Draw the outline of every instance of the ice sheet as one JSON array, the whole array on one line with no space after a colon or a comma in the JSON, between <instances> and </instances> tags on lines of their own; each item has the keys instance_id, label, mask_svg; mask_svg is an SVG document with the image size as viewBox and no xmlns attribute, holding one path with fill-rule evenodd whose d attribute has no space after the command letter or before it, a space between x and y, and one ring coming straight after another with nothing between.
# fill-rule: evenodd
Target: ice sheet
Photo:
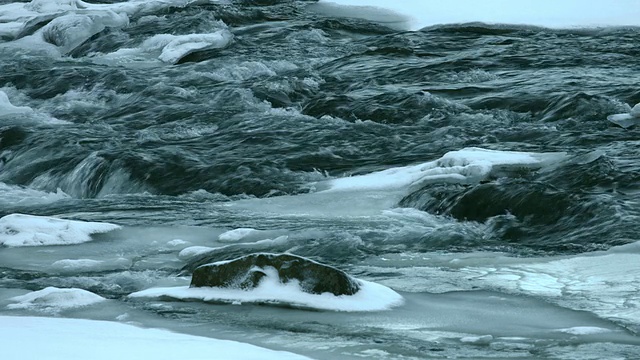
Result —
<instances>
[{"instance_id":1,"label":"ice sheet","mask_svg":"<svg viewBox=\"0 0 640 360\"><path fill-rule=\"evenodd\" d=\"M363 6L376 7L395 12L387 15L387 19L404 15L413 19L407 27L414 30L438 24L447 24L473 22L497 23L531 25L558 28L606 26L640 26L640 2L633 0L618 0L614 1L598 0L587 1L581 0L521 0L517 1L507 0L486 0L482 1L466 0L433 1L415 0L391 1L383 0L319 0L322 6L334 4L352 7L339 10L345 16L368 18L373 21L381 21L380 11L376 12L362 8ZM382 23L386 20L382 16Z\"/></svg>"},{"instance_id":2,"label":"ice sheet","mask_svg":"<svg viewBox=\"0 0 640 360\"><path fill-rule=\"evenodd\" d=\"M20 214L11 214L0 218L0 245L14 247L29 246L63 245L76 244L91 241L91 235L93 234L109 232L121 228L118 225L107 223L86 222Z\"/></svg>"},{"instance_id":3,"label":"ice sheet","mask_svg":"<svg viewBox=\"0 0 640 360\"><path fill-rule=\"evenodd\" d=\"M17 317L1 316L0 321L0 338L2 342L2 358L8 360L32 359L65 360L88 357L94 360L138 360L142 359L165 360L185 359L196 360L208 360L214 358L218 360L300 360L308 358L288 352L276 351L234 341L222 340L186 335L158 329L145 329L119 323L88 320L30 317Z\"/></svg>"}]
</instances>

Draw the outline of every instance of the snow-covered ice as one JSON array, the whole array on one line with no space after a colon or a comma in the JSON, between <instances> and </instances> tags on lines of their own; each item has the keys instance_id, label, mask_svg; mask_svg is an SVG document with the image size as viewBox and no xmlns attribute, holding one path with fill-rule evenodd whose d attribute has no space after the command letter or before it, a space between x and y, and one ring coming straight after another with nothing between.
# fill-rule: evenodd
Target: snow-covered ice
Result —
<instances>
[{"instance_id":1,"label":"snow-covered ice","mask_svg":"<svg viewBox=\"0 0 640 360\"><path fill-rule=\"evenodd\" d=\"M118 225L107 223L88 222L60 219L48 217L18 214L11 214L0 218L0 245L13 247L28 246L63 245L77 244L91 241L91 235L94 234L109 232L121 228Z\"/></svg>"},{"instance_id":2,"label":"snow-covered ice","mask_svg":"<svg viewBox=\"0 0 640 360\"><path fill-rule=\"evenodd\" d=\"M20 309L35 310L44 312L55 313L61 310L86 306L105 301L106 299L98 295L82 289L74 288L64 288L48 287L41 290L32 292L27 294L11 298L14 303L7 305L7 309Z\"/></svg>"},{"instance_id":3,"label":"snow-covered ice","mask_svg":"<svg viewBox=\"0 0 640 360\"><path fill-rule=\"evenodd\" d=\"M0 316L0 339L2 339L2 359L7 360L36 359L65 360L89 357L93 360L138 360L142 359L165 360L185 359L196 360L208 360L214 358L218 360L301 360L309 358L303 356L281 351L275 351L239 342L186 335L158 329L145 329L121 323L90 320L32 317Z\"/></svg>"}]
</instances>

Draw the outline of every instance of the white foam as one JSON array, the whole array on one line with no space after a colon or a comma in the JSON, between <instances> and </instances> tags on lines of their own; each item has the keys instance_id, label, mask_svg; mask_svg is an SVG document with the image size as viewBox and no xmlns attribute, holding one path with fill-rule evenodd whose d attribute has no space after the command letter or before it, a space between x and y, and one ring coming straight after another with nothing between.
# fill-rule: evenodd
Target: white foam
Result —
<instances>
[{"instance_id":1,"label":"white foam","mask_svg":"<svg viewBox=\"0 0 640 360\"><path fill-rule=\"evenodd\" d=\"M438 160L417 165L395 168L363 175L331 180L315 184L317 188L324 191L386 190L398 189L421 185L430 182L442 182L465 183L479 182L495 171L521 167L533 169L537 169L554 162L558 162L566 157L566 153L534 153L507 151L499 151L476 148L466 148L461 150L449 152Z\"/></svg>"},{"instance_id":2,"label":"white foam","mask_svg":"<svg viewBox=\"0 0 640 360\"><path fill-rule=\"evenodd\" d=\"M240 228L232 230L223 233L219 235L218 240L221 242L236 242L241 240L246 237L259 232L258 230L251 228Z\"/></svg>"},{"instance_id":3,"label":"white foam","mask_svg":"<svg viewBox=\"0 0 640 360\"><path fill-rule=\"evenodd\" d=\"M361 286L360 290L354 295L345 295L337 296L331 293L311 294L302 291L297 281L291 281L287 283L281 283L277 271L273 268L267 267L262 270L267 274L257 287L251 290L246 290L208 287L182 287L152 288L128 295L135 298L158 298L169 297L182 300L195 300L209 302L246 303L260 303L283 304L295 307L325 310L350 312L359 311L377 311L386 310L401 305L404 301L401 295L389 288L379 284L362 280L357 280Z\"/></svg>"},{"instance_id":4,"label":"white foam","mask_svg":"<svg viewBox=\"0 0 640 360\"><path fill-rule=\"evenodd\" d=\"M72 288L63 289L54 287L47 287L47 288L11 298L15 303L7 305L7 309L21 309L34 310L46 312L57 312L61 310L86 306L107 300L98 295L82 289Z\"/></svg>"},{"instance_id":5,"label":"white foam","mask_svg":"<svg viewBox=\"0 0 640 360\"><path fill-rule=\"evenodd\" d=\"M60 219L48 217L18 214L11 214L0 218L0 245L13 247L28 246L63 245L76 244L91 241L91 235L93 234L109 232L121 228L118 225L107 223L86 222Z\"/></svg>"},{"instance_id":6,"label":"white foam","mask_svg":"<svg viewBox=\"0 0 640 360\"><path fill-rule=\"evenodd\" d=\"M0 91L0 115L17 114L30 114L34 112L30 107L24 106L16 106L11 103L7 95L4 91Z\"/></svg>"},{"instance_id":7,"label":"white foam","mask_svg":"<svg viewBox=\"0 0 640 360\"><path fill-rule=\"evenodd\" d=\"M481 1L463 0L435 1L413 0L394 1L382 0L320 0L320 5L338 4L344 7L340 12L345 16L366 18L373 21L384 22L401 14L412 19L407 27L414 30L433 25L475 22L530 25L557 28L608 26L640 26L640 2L633 0L616 0L615 2L603 0L586 1L582 0L521 0L517 1L507 0L485 0ZM392 12L385 17L362 6L376 7Z\"/></svg>"},{"instance_id":8,"label":"white foam","mask_svg":"<svg viewBox=\"0 0 640 360\"><path fill-rule=\"evenodd\" d=\"M10 185L0 182L0 204L7 205L34 205L54 203L54 202L71 198L59 188L57 192L53 193L36 190L15 185ZM0 171L3 164L0 161Z\"/></svg>"},{"instance_id":9,"label":"white foam","mask_svg":"<svg viewBox=\"0 0 640 360\"><path fill-rule=\"evenodd\" d=\"M191 360L207 360L213 357L218 360L301 360L309 358L291 353L271 350L244 343L193 336L157 329L145 329L119 323L89 320L31 317L17 317L1 316L0 321L0 339L2 339L2 359L32 359L65 360L88 356L93 360L138 360L142 359L171 360L187 358Z\"/></svg>"}]
</instances>

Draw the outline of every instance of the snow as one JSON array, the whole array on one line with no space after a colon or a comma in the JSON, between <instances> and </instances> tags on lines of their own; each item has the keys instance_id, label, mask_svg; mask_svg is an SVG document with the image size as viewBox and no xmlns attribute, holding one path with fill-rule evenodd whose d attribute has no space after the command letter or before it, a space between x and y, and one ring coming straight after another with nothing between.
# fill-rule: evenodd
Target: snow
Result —
<instances>
[{"instance_id":1,"label":"snow","mask_svg":"<svg viewBox=\"0 0 640 360\"><path fill-rule=\"evenodd\" d=\"M566 153L534 153L490 150L479 148L466 148L461 150L448 152L438 160L411 166L393 168L364 175L336 179L315 184L317 188L324 192L335 191L376 190L389 190L421 185L430 182L442 182L465 183L478 182L484 179L494 171L523 167L537 169L565 158Z\"/></svg>"},{"instance_id":2,"label":"snow","mask_svg":"<svg viewBox=\"0 0 640 360\"><path fill-rule=\"evenodd\" d=\"M311 294L302 291L298 282L292 281L285 283L281 283L276 270L268 267L263 270L267 275L256 288L248 290L207 287L191 288L187 286L179 287L153 288L130 294L131 298L172 298L181 300L213 302L238 303L254 303L285 304L293 307L323 310L352 312L357 311L377 311L386 310L401 305L404 301L401 295L389 288L375 283L362 280L358 280L361 286L360 290L354 295L345 295L337 296L331 293Z\"/></svg>"},{"instance_id":3,"label":"snow","mask_svg":"<svg viewBox=\"0 0 640 360\"><path fill-rule=\"evenodd\" d=\"M47 288L29 293L24 295L11 298L15 303L7 305L7 309L18 309L35 310L44 312L55 313L61 310L86 306L107 300L100 296L85 290L74 288L63 289L54 287L47 287Z\"/></svg>"},{"instance_id":4,"label":"snow","mask_svg":"<svg viewBox=\"0 0 640 360\"><path fill-rule=\"evenodd\" d=\"M196 360L208 360L214 358L218 360L300 360L308 358L288 352L276 351L238 342L186 335L158 329L144 329L122 323L88 320L33 317L19 317L1 316L0 321L0 337L2 341L2 358L7 360L30 359L65 360L86 357L86 352L90 351L89 357L93 360L137 360L142 359L165 360L185 359Z\"/></svg>"},{"instance_id":5,"label":"snow","mask_svg":"<svg viewBox=\"0 0 640 360\"><path fill-rule=\"evenodd\" d=\"M77 244L91 241L91 235L93 234L109 232L121 228L118 225L107 223L86 222L60 219L48 217L18 214L11 214L0 218L0 245L12 247L31 246L62 245Z\"/></svg>"},{"instance_id":6,"label":"snow","mask_svg":"<svg viewBox=\"0 0 640 360\"><path fill-rule=\"evenodd\" d=\"M384 0L321 0L317 7L324 12L333 10L332 14L341 14L346 17L358 17L380 22L395 21L402 15L408 19L406 27L415 30L432 25L476 22L529 25L557 28L612 26L640 26L640 2L633 0L618 0L614 1L598 0L521 0L517 1L507 0L485 0L481 1L467 0L434 1L414 0L392 1ZM391 12L385 17L381 15L380 8Z\"/></svg>"},{"instance_id":7,"label":"snow","mask_svg":"<svg viewBox=\"0 0 640 360\"><path fill-rule=\"evenodd\" d=\"M218 240L221 242L235 242L239 241L248 236L253 234L258 233L258 230L251 228L236 228L238 229L231 230L223 233L219 235Z\"/></svg>"}]
</instances>

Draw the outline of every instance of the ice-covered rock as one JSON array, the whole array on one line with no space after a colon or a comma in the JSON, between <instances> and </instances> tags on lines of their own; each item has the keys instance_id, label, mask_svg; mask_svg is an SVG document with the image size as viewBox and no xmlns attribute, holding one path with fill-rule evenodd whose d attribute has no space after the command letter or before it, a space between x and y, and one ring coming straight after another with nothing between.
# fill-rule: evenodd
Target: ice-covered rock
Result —
<instances>
[{"instance_id":1,"label":"ice-covered rock","mask_svg":"<svg viewBox=\"0 0 640 360\"><path fill-rule=\"evenodd\" d=\"M219 235L218 240L221 242L236 242L245 238L253 234L258 233L258 230L251 228L236 228L238 229L231 230L223 233Z\"/></svg>"},{"instance_id":2,"label":"ice-covered rock","mask_svg":"<svg viewBox=\"0 0 640 360\"><path fill-rule=\"evenodd\" d=\"M237 289L254 289L260 284L264 277L275 276L281 282L285 284L294 281L298 281L301 291L312 294L332 293L337 296L344 295L352 295L358 292L360 288L359 282L340 270L299 256L287 254L277 254L259 253L245 256L234 260L218 262L198 267L192 274L191 287L219 287Z\"/></svg>"},{"instance_id":3,"label":"ice-covered rock","mask_svg":"<svg viewBox=\"0 0 640 360\"><path fill-rule=\"evenodd\" d=\"M195 270L191 286L163 288L153 288L129 294L133 298L177 299L187 301L221 302L238 304L247 303L286 305L291 307L339 311L376 311L385 310L403 304L403 297L391 289L382 285L354 278L339 270L298 256L282 254L253 254L242 258L205 265Z\"/></svg>"},{"instance_id":4,"label":"ice-covered rock","mask_svg":"<svg viewBox=\"0 0 640 360\"><path fill-rule=\"evenodd\" d=\"M114 224L68 220L39 216L19 214L11 214L0 218L0 245L12 247L29 246L63 245L76 244L91 241L91 234L104 233L109 232L120 228L120 226Z\"/></svg>"}]
</instances>

